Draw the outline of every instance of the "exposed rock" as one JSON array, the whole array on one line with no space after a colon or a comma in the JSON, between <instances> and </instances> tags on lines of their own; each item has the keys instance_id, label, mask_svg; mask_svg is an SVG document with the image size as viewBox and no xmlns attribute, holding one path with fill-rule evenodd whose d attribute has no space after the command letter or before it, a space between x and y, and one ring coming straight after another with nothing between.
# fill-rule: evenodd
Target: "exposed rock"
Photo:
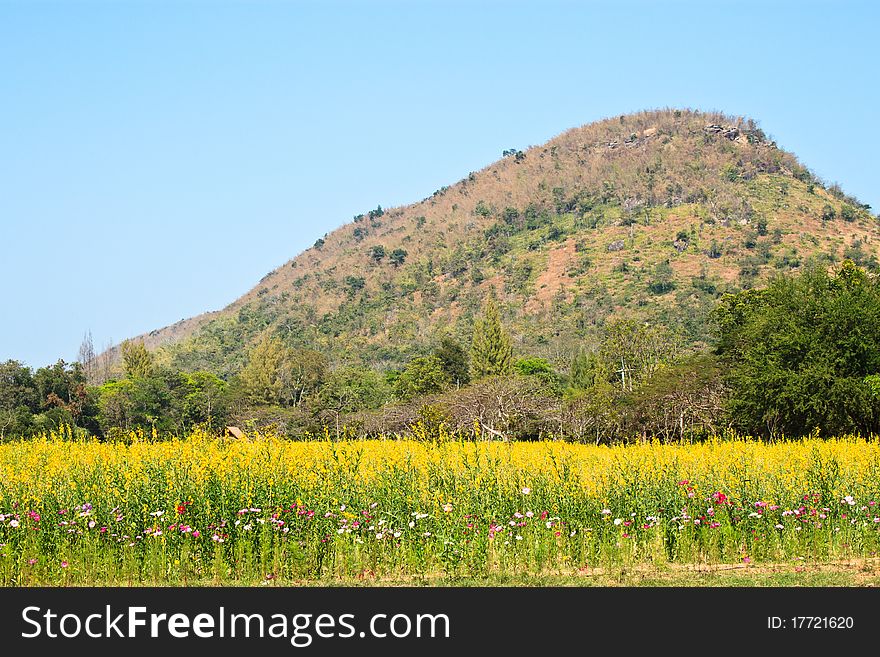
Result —
<instances>
[{"instance_id":1,"label":"exposed rock","mask_svg":"<svg viewBox=\"0 0 880 657\"><path fill-rule=\"evenodd\" d=\"M680 253L686 250L689 246L689 242L685 240L680 240L676 239L673 243L674 248Z\"/></svg>"},{"instance_id":2,"label":"exposed rock","mask_svg":"<svg viewBox=\"0 0 880 657\"><path fill-rule=\"evenodd\" d=\"M616 240L608 245L607 251L611 252L622 251L625 247L625 242L622 240Z\"/></svg>"},{"instance_id":3,"label":"exposed rock","mask_svg":"<svg viewBox=\"0 0 880 657\"><path fill-rule=\"evenodd\" d=\"M705 132L712 134L718 134L730 140L735 140L740 136L740 131L737 126L731 125L724 126L717 124L708 124L704 129Z\"/></svg>"}]
</instances>

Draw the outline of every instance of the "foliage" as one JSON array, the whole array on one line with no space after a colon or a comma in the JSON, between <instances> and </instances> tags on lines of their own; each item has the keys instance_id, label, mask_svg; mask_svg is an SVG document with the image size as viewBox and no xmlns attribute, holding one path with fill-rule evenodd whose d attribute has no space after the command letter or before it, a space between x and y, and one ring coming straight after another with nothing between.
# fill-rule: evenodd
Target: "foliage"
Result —
<instances>
[{"instance_id":1,"label":"foliage","mask_svg":"<svg viewBox=\"0 0 880 657\"><path fill-rule=\"evenodd\" d=\"M512 348L510 338L502 327L499 310L494 299L490 297L485 304L482 317L475 321L471 353L471 371L474 378L480 378L486 376L509 374L512 367Z\"/></svg>"},{"instance_id":2,"label":"foliage","mask_svg":"<svg viewBox=\"0 0 880 657\"><path fill-rule=\"evenodd\" d=\"M142 341L137 341L127 340L121 344L122 358L126 375L131 379L140 378L145 378L151 375L154 365L154 359L152 355L146 348Z\"/></svg>"},{"instance_id":3,"label":"foliage","mask_svg":"<svg viewBox=\"0 0 880 657\"><path fill-rule=\"evenodd\" d=\"M806 435L816 429L828 434L844 431L856 431L866 434L880 432L880 401L873 397L866 378L880 372L880 285L851 262L845 262L835 275L814 267L797 276L779 276L766 289L725 296L715 314L720 333L718 352L728 370L727 380L731 388L729 411L731 425L746 431L763 435Z\"/></svg>"},{"instance_id":4,"label":"foliage","mask_svg":"<svg viewBox=\"0 0 880 657\"><path fill-rule=\"evenodd\" d=\"M458 386L467 385L470 381L470 368L468 355L464 348L455 340L449 336L443 336L438 347L434 350L434 355L440 362L442 368L450 382Z\"/></svg>"},{"instance_id":5,"label":"foliage","mask_svg":"<svg viewBox=\"0 0 880 657\"><path fill-rule=\"evenodd\" d=\"M435 355L430 356L415 358L409 362L404 370L394 381L394 389L395 395L402 399L410 399L417 396L438 392L450 385L451 379L443 366L443 362Z\"/></svg>"}]
</instances>

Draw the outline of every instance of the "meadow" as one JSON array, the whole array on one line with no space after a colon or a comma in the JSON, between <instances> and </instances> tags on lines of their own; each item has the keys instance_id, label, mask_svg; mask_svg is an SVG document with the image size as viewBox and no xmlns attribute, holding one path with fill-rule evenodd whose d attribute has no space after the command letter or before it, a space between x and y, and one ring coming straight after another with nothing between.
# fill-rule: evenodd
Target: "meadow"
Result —
<instances>
[{"instance_id":1,"label":"meadow","mask_svg":"<svg viewBox=\"0 0 880 657\"><path fill-rule=\"evenodd\" d=\"M0 582L4 585L217 585L365 583L451 584L512 583L577 584L592 583L663 583L663 572L676 584L705 583L705 574L731 568L772 573L785 584L790 573L805 573L803 583L835 583L836 564L870 564L880 549L880 441L855 437L768 442L732 437L693 444L642 443L608 447L556 442L512 443L470 441L356 440L292 441L258 433L243 440L221 439L197 432L182 439L156 440L142 434L125 443L69 440L59 436L0 443Z\"/></svg>"}]
</instances>

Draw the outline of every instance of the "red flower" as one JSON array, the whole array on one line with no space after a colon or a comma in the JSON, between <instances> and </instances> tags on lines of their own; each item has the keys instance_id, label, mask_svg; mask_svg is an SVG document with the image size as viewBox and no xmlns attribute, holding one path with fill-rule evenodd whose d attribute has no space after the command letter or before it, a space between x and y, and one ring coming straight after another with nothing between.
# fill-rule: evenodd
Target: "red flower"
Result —
<instances>
[{"instance_id":1,"label":"red flower","mask_svg":"<svg viewBox=\"0 0 880 657\"><path fill-rule=\"evenodd\" d=\"M177 512L180 516L184 514L186 510L186 506L183 504L179 504L176 508Z\"/></svg>"}]
</instances>

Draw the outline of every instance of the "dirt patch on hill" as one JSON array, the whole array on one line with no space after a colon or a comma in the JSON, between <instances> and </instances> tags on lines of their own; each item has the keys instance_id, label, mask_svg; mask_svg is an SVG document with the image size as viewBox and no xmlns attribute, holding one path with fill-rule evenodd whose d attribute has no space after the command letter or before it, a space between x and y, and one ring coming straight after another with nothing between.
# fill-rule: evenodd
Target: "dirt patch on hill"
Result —
<instances>
[{"instance_id":1,"label":"dirt patch on hill","mask_svg":"<svg viewBox=\"0 0 880 657\"><path fill-rule=\"evenodd\" d=\"M525 303L525 310L530 313L539 311L549 306L561 287L565 287L568 280L567 273L575 258L575 240L571 238L560 246L548 252L548 260L546 269L538 276L535 282L535 294Z\"/></svg>"}]
</instances>

